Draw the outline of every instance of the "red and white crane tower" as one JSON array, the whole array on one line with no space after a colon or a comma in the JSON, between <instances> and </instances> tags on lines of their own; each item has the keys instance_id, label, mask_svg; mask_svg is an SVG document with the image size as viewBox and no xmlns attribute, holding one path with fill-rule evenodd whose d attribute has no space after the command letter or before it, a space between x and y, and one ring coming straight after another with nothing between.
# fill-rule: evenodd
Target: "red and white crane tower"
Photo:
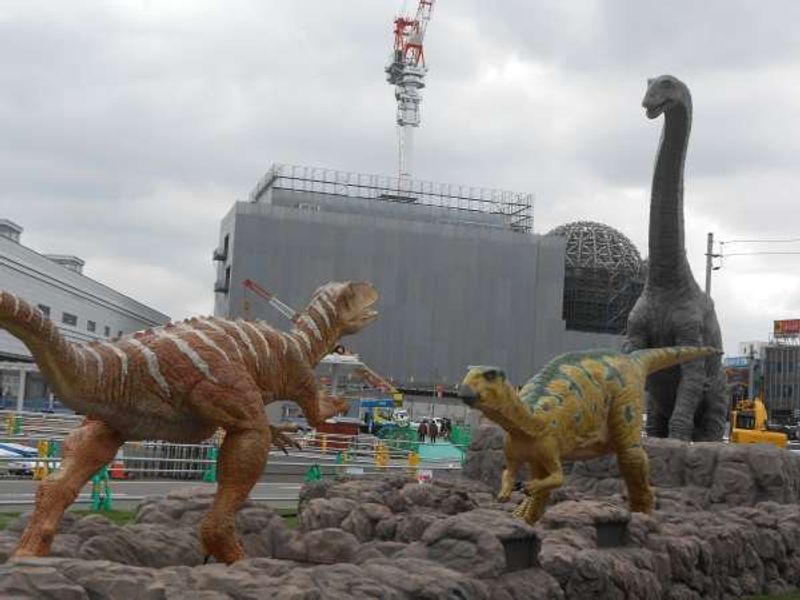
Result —
<instances>
[{"instance_id":1,"label":"red and white crane tower","mask_svg":"<svg viewBox=\"0 0 800 600\"><path fill-rule=\"evenodd\" d=\"M394 19L394 44L390 63L385 69L388 83L395 86L395 97L397 101L398 148L399 177L401 184L410 180L413 155L413 129L420 125L420 112L419 107L421 100L420 90L425 87L424 79L427 71L423 42L435 0L419 0L415 14L401 14Z\"/></svg>"}]
</instances>

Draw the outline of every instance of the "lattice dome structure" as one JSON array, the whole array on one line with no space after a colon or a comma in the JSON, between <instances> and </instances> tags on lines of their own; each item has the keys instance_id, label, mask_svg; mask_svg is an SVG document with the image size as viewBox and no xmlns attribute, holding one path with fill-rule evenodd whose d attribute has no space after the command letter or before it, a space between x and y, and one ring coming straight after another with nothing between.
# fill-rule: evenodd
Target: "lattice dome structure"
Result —
<instances>
[{"instance_id":1,"label":"lattice dome structure","mask_svg":"<svg viewBox=\"0 0 800 600\"><path fill-rule=\"evenodd\" d=\"M628 314L642 291L644 280L644 264L636 247L625 235L613 228L601 223L586 221L579 221L556 227L547 234L566 238L565 272L563 314L568 329L619 334L624 333Z\"/></svg>"}]
</instances>

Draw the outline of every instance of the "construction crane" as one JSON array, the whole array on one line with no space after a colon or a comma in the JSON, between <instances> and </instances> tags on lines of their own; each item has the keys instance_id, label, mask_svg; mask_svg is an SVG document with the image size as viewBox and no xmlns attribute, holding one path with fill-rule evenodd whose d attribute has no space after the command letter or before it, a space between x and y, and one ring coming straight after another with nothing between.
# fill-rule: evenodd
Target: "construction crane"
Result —
<instances>
[{"instance_id":1,"label":"construction crane","mask_svg":"<svg viewBox=\"0 0 800 600\"><path fill-rule=\"evenodd\" d=\"M395 97L397 101L398 159L399 182L402 189L410 182L413 157L413 130L420 125L420 111L419 107L421 100L420 90L425 87L424 79L427 71L423 42L435 0L419 0L416 12L413 16L409 14L401 14L394 19L394 39L391 61L385 69L388 83L395 86Z\"/></svg>"},{"instance_id":2,"label":"construction crane","mask_svg":"<svg viewBox=\"0 0 800 600\"><path fill-rule=\"evenodd\" d=\"M251 291L265 300L279 312L296 325L302 322L301 314L282 301L273 293L267 290L249 278L242 281L243 288ZM369 385L393 396L396 405L402 405L402 394L389 382L362 362L353 372L357 377ZM352 354L344 346L338 345L334 353L346 355Z\"/></svg>"}]
</instances>

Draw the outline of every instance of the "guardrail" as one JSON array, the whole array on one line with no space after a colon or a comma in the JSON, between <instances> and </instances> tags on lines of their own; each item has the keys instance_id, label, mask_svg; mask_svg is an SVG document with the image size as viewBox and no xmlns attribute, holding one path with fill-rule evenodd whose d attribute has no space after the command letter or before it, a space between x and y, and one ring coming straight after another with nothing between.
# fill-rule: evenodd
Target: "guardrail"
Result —
<instances>
[{"instance_id":1,"label":"guardrail","mask_svg":"<svg viewBox=\"0 0 800 600\"><path fill-rule=\"evenodd\" d=\"M269 454L274 459L268 462L266 472L302 475L303 471L316 464L331 469L338 473L351 467L361 469L366 476L388 470L409 468L409 457L427 444L411 439L382 439L366 434L353 435L315 432L289 435L300 446L302 450L289 449L283 452L274 447ZM215 465L221 437L217 435L209 441L199 444L177 444L159 441L126 442L110 466L110 476L114 479L159 479L216 480ZM0 456L0 475L27 475L34 473L38 478L57 468L60 463L60 445L68 434L83 421L82 417L58 414L5 411L0 411L0 443L10 442L39 448L37 456ZM461 453L460 457L428 458L424 461L418 461L416 456L411 459L416 468L431 470L459 470L467 447L463 444L452 444ZM13 470L5 467L10 463L17 465ZM291 472L292 468L301 472Z\"/></svg>"},{"instance_id":2,"label":"guardrail","mask_svg":"<svg viewBox=\"0 0 800 600\"><path fill-rule=\"evenodd\" d=\"M36 502L34 497L11 500L4 499L0 500L0 506L32 505ZM279 502L283 503L288 502L294 502L295 498L277 497L273 497L255 496L247 499L255 502ZM143 495L126 495L121 497L116 498L115 502L140 502L148 498L152 498L152 495L147 496ZM81 494L71 504L91 504L93 500L90 495L85 495Z\"/></svg>"}]
</instances>

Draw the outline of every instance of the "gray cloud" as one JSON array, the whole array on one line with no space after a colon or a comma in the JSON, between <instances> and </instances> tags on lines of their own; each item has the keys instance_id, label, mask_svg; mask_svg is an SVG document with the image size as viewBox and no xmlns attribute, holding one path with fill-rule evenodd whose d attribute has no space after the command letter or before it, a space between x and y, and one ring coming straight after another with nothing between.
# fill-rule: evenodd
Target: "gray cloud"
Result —
<instances>
[{"instance_id":1,"label":"gray cloud","mask_svg":"<svg viewBox=\"0 0 800 600\"><path fill-rule=\"evenodd\" d=\"M0 214L24 225L26 243L44 252L71 252L87 259L87 273L178 318L211 310L213 269L209 258L222 217L235 199L244 197L271 162L287 162L369 172L393 173L396 161L393 94L382 78L391 40L390 22L400 2L178 2L75 1L68 4L33 2L0 5ZM765 3L734 1L647 3L625 0L479 2L441 0L436 7L426 47L430 70L423 102L423 127L418 131L416 174L421 178L534 192L537 230L543 232L562 222L587 218L606 222L626 233L646 255L649 186L661 122L648 122L639 106L647 78L669 71L685 80L693 91L695 115L686 181L687 243L696 277L702 281L706 231L714 231L719 239L794 237L794 190L800 189L800 87L795 76L800 65L799 4L788 0ZM739 339L766 338L772 319L800 314L800 276L792 258L731 257L715 275L714 291L729 351Z\"/></svg>"}]
</instances>

